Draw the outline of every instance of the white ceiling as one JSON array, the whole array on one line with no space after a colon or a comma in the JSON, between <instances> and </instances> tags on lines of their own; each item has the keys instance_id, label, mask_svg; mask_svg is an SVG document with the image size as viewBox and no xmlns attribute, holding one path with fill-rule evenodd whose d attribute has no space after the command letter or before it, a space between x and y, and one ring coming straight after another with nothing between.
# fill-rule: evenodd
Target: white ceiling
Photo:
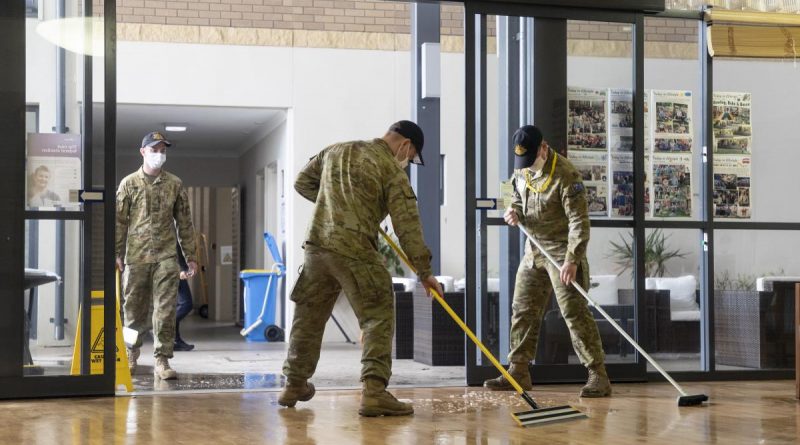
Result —
<instances>
[{"instance_id":1,"label":"white ceiling","mask_svg":"<svg viewBox=\"0 0 800 445\"><path fill-rule=\"evenodd\" d=\"M117 104L117 156L125 156L129 148L132 156L139 156L138 149L145 134L154 131L161 131L172 144L169 156L188 157L237 157L266 136L285 120L284 110L264 108L166 105L131 104ZM102 121L103 104L95 104L95 138L102 137L97 123ZM165 124L179 124L188 126L187 132L165 132Z\"/></svg>"}]
</instances>

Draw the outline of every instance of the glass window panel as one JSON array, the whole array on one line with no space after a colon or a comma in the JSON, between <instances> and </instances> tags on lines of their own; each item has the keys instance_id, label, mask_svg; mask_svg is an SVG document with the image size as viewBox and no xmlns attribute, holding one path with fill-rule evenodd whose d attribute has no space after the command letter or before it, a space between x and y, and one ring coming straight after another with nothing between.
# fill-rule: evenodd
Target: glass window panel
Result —
<instances>
[{"instance_id":1,"label":"glass window panel","mask_svg":"<svg viewBox=\"0 0 800 445\"><path fill-rule=\"evenodd\" d=\"M795 303L795 283L800 282L800 265L796 260L796 247L800 241L800 234L790 231L739 230L716 230L715 235L715 271L714 284L716 368L720 370L743 369L785 369L794 367L795 359L794 307Z\"/></svg>"},{"instance_id":2,"label":"glass window panel","mask_svg":"<svg viewBox=\"0 0 800 445\"><path fill-rule=\"evenodd\" d=\"M633 87L633 56L630 43L632 38L632 25L624 24L570 20L568 24L567 109L567 147L555 147L561 149L566 148L567 157L581 173L587 190L590 214L595 219L632 219L634 206L633 173L633 130L634 124L632 91Z\"/></svg>"},{"instance_id":3,"label":"glass window panel","mask_svg":"<svg viewBox=\"0 0 800 445\"><path fill-rule=\"evenodd\" d=\"M25 323L26 331L24 341L26 346L24 362L24 375L70 375L79 316L81 281L81 225L80 221L28 220L26 224L26 250L28 258L25 273L26 290L25 295ZM79 363L76 372L80 373Z\"/></svg>"},{"instance_id":4,"label":"glass window panel","mask_svg":"<svg viewBox=\"0 0 800 445\"><path fill-rule=\"evenodd\" d=\"M702 134L703 124L701 88L701 67L698 61L697 39L699 22L690 20L659 18L645 19L645 31L646 39L644 69L647 109L645 138L646 156L645 160L647 196L645 218L674 221L702 219L701 185L703 164L702 159Z\"/></svg>"},{"instance_id":5,"label":"glass window panel","mask_svg":"<svg viewBox=\"0 0 800 445\"><path fill-rule=\"evenodd\" d=\"M747 60L731 60L719 59L714 62L714 87L715 93L714 122L715 144L714 155L715 173L714 182L715 219L727 221L732 220L760 222L792 222L800 220L800 207L786 204L781 197L789 197L796 188L791 178L795 176L794 167L800 160L800 154L796 149L800 139L795 131L796 118L785 110L793 110L800 99L800 85L797 81L797 71L793 64L780 60L759 59ZM764 82L764 72L770 72L770 81Z\"/></svg>"},{"instance_id":6,"label":"glass window panel","mask_svg":"<svg viewBox=\"0 0 800 445\"><path fill-rule=\"evenodd\" d=\"M702 248L700 231L689 229L647 229L645 263L646 272L645 311L647 315L647 330L645 340L640 344L668 371L700 371L700 311ZM655 372L655 368L648 364L648 370Z\"/></svg>"},{"instance_id":7,"label":"glass window panel","mask_svg":"<svg viewBox=\"0 0 800 445\"><path fill-rule=\"evenodd\" d=\"M80 210L77 191L83 188L82 160L83 150L82 120L84 92L84 43L91 33L86 33L87 27L83 20L83 1L67 0L61 10L56 6L39 10L34 3L28 9L31 13L26 20L26 100L29 110L37 110L35 122L32 115L28 115L26 154L26 207L31 210Z\"/></svg>"}]
</instances>

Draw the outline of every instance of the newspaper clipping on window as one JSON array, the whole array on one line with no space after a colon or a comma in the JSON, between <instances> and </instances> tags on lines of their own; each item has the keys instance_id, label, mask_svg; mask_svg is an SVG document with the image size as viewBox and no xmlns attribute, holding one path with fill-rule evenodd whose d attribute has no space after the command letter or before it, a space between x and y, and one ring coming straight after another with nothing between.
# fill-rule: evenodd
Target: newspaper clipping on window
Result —
<instances>
[{"instance_id":1,"label":"newspaper clipping on window","mask_svg":"<svg viewBox=\"0 0 800 445\"><path fill-rule=\"evenodd\" d=\"M586 191L589 211L590 216L608 216L608 153L582 152L570 152L569 159L572 164L581 174Z\"/></svg>"},{"instance_id":2,"label":"newspaper clipping on window","mask_svg":"<svg viewBox=\"0 0 800 445\"><path fill-rule=\"evenodd\" d=\"M653 193L652 216L660 218L691 218L691 177L693 142L692 95L690 91L670 91L654 90L653 94L654 114L655 120L652 149Z\"/></svg>"},{"instance_id":3,"label":"newspaper clipping on window","mask_svg":"<svg viewBox=\"0 0 800 445\"><path fill-rule=\"evenodd\" d=\"M598 89L577 88L569 87L568 93L567 142L568 150L607 152L608 147L607 134L607 114L606 110L607 100L607 91Z\"/></svg>"},{"instance_id":4,"label":"newspaper clipping on window","mask_svg":"<svg viewBox=\"0 0 800 445\"><path fill-rule=\"evenodd\" d=\"M634 162L633 155L634 145L633 126L634 122L632 89L609 89L609 134L611 182L610 195L612 217L632 217L634 200L633 181ZM650 191L651 187L650 156L652 141L650 108L651 90L644 90L644 130L645 174L645 213L650 214Z\"/></svg>"},{"instance_id":5,"label":"newspaper clipping on window","mask_svg":"<svg viewBox=\"0 0 800 445\"><path fill-rule=\"evenodd\" d=\"M719 218L732 218L747 219L751 218L752 208L750 189L751 185L752 139L751 112L751 93L715 92L713 102L714 166L714 217Z\"/></svg>"}]
</instances>

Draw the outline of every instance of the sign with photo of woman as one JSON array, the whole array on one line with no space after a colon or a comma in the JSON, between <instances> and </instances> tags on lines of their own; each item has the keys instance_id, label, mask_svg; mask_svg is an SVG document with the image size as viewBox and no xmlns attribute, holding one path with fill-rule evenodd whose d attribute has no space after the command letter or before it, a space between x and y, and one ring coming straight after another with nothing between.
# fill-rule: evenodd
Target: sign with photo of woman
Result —
<instances>
[{"instance_id":1,"label":"sign with photo of woman","mask_svg":"<svg viewBox=\"0 0 800 445\"><path fill-rule=\"evenodd\" d=\"M82 188L81 173L81 136L76 134L37 133L28 135L27 164L26 204L28 208L45 208L77 206L76 202L70 203L70 191L76 191Z\"/></svg>"}]
</instances>

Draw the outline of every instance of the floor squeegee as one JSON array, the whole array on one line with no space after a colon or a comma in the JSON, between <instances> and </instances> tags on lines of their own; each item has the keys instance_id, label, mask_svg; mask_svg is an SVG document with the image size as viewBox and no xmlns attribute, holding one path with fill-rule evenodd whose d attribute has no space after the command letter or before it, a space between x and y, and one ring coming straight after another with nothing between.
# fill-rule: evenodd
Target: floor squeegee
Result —
<instances>
[{"instance_id":1,"label":"floor squeegee","mask_svg":"<svg viewBox=\"0 0 800 445\"><path fill-rule=\"evenodd\" d=\"M569 405L544 408L540 408L531 396L525 392L519 384L505 369L446 302L437 292L433 290L432 295L436 300L467 335L480 349L503 376L510 382L517 392L532 409L527 411L512 413L512 416L520 426L533 426L589 417L584 413ZM391 247L411 270L416 275L416 270L402 250L381 228L380 233Z\"/></svg>"},{"instance_id":2,"label":"floor squeegee","mask_svg":"<svg viewBox=\"0 0 800 445\"><path fill-rule=\"evenodd\" d=\"M709 400L708 396L704 394L689 395L643 348L632 338L627 333L618 323L590 298L587 292L578 283L573 280L571 283L588 302L590 306L596 309L625 339L641 353L643 357L661 373L676 389L680 394L677 400L679 406L692 406L699 405ZM547 258L554 266L560 269L560 265L556 261L538 242L535 238L530 235L525 228L518 224L517 226L520 230Z\"/></svg>"}]
</instances>

